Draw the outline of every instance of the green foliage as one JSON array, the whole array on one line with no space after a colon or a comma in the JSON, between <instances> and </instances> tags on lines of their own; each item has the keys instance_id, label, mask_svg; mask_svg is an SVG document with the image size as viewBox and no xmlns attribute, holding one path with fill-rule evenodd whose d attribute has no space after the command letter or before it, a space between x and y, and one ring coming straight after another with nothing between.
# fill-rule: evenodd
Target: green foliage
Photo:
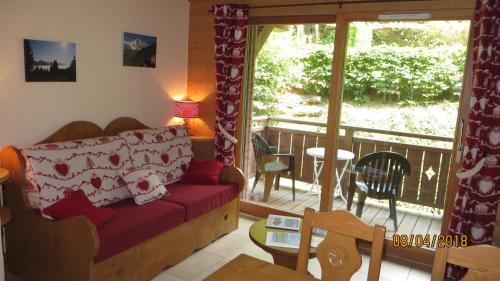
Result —
<instances>
[{"instance_id":1,"label":"green foliage","mask_svg":"<svg viewBox=\"0 0 500 281\"><path fill-rule=\"evenodd\" d=\"M413 27L397 26L369 29L363 25L352 25L349 30L348 40L349 52L345 63L344 88L344 100L356 103L366 103L371 101L385 103L398 103L403 105L428 104L444 101L457 101L459 96L464 68L465 48L464 43L467 37L467 29L459 26L427 23L421 26L417 24ZM261 50L256 59L254 83L254 115L276 115L285 113L286 109L279 109L279 101L285 98L288 92L295 92L324 97L329 95L332 67L332 46L335 36L335 25L292 25L287 32L272 32L268 40Z\"/></svg>"},{"instance_id":2,"label":"green foliage","mask_svg":"<svg viewBox=\"0 0 500 281\"><path fill-rule=\"evenodd\" d=\"M462 26L464 22L458 22L453 28L450 25L416 24L412 27L405 26L397 27L392 26L390 27L377 28L373 30L372 44L373 46L386 45L405 47L431 47L442 46L463 45L467 42L468 34L468 28L456 28Z\"/></svg>"},{"instance_id":3,"label":"green foliage","mask_svg":"<svg viewBox=\"0 0 500 281\"><path fill-rule=\"evenodd\" d=\"M254 95L253 110L254 116L267 115L276 115L281 113L275 108L279 101L279 96L290 90L292 86L297 85L296 78L290 75L289 69L293 66L295 60L288 60L282 59L269 49L262 49L256 59L255 70L253 94Z\"/></svg>"},{"instance_id":4,"label":"green foliage","mask_svg":"<svg viewBox=\"0 0 500 281\"><path fill-rule=\"evenodd\" d=\"M301 78L302 87L306 93L314 95L318 95L324 97L329 96L329 90L331 81L332 61L333 53L323 50L318 50L311 53L306 57L301 59L301 62L304 66L302 79Z\"/></svg>"},{"instance_id":5,"label":"green foliage","mask_svg":"<svg viewBox=\"0 0 500 281\"><path fill-rule=\"evenodd\" d=\"M457 100L459 96L463 71L465 48L451 48L431 50L420 48L406 48L382 46L366 51L360 51L349 54L346 62L345 71L344 98L361 103L373 100L400 102L404 104L421 103L430 103L445 100Z\"/></svg>"}]
</instances>

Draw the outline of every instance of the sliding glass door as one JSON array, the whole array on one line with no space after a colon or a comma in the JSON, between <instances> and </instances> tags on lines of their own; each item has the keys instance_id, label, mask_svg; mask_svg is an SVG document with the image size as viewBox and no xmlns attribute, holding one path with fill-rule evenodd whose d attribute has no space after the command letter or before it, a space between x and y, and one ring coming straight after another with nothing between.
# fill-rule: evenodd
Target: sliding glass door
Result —
<instances>
[{"instance_id":1,"label":"sliding glass door","mask_svg":"<svg viewBox=\"0 0 500 281\"><path fill-rule=\"evenodd\" d=\"M406 247L416 246L433 248L437 244L432 244L433 238L440 234L443 221L443 212L449 189L448 184L452 175L452 154L463 81L470 22L457 20L435 21L355 21L349 22L347 34L348 42L345 54L339 131L337 135L337 162L332 171L336 184L332 186L333 199L331 209L350 210L368 224L385 226L387 238L392 239L395 246Z\"/></svg>"},{"instance_id":2,"label":"sliding glass door","mask_svg":"<svg viewBox=\"0 0 500 281\"><path fill-rule=\"evenodd\" d=\"M319 209L321 197L322 172L328 112L335 32L335 23L308 23L306 24L276 24L256 25L251 28L249 39L250 64L247 68L246 109L246 144L243 155L244 171L248 179L248 187L243 196L243 200L252 204L257 208L264 207L268 209L300 214L308 207Z\"/></svg>"}]
</instances>

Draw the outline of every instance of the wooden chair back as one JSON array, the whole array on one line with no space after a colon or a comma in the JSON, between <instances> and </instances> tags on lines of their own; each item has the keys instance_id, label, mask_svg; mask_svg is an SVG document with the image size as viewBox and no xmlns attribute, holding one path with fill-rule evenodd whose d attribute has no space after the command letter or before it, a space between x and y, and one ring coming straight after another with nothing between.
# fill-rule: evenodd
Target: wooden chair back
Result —
<instances>
[{"instance_id":1,"label":"wooden chair back","mask_svg":"<svg viewBox=\"0 0 500 281\"><path fill-rule=\"evenodd\" d=\"M458 247L444 248L439 248L436 252L433 265L432 277L431 281L440 281L445 280L445 276L447 264L451 264L467 268L467 272L461 280L462 281L500 281L500 248L489 245L478 245L462 248Z\"/></svg>"},{"instance_id":2,"label":"wooden chair back","mask_svg":"<svg viewBox=\"0 0 500 281\"><path fill-rule=\"evenodd\" d=\"M327 231L326 237L324 239L316 249L316 255L319 261L322 273L321 280L332 280L345 281L349 280L352 276L361 266L362 261L360 253L356 245L356 239L372 242L371 256L369 266L368 281L375 281L379 280L385 234L385 227L380 225L372 226L367 225L358 218L349 212L341 210L315 213L312 208L306 208L305 211L300 245L297 264L297 272L306 273L308 263L311 239L313 227L318 227Z\"/></svg>"},{"instance_id":3,"label":"wooden chair back","mask_svg":"<svg viewBox=\"0 0 500 281\"><path fill-rule=\"evenodd\" d=\"M387 198L396 193L399 185L401 183L403 176L409 175L411 170L409 161L403 156L395 152L383 151L368 154L359 160L354 169L362 179L368 189L368 196L378 198Z\"/></svg>"}]
</instances>

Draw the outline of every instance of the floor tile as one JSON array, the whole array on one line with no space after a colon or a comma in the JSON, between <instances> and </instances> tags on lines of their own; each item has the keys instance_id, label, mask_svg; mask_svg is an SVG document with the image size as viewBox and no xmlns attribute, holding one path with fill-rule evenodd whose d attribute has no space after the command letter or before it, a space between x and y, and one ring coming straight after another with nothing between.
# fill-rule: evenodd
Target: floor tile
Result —
<instances>
[{"instance_id":1,"label":"floor tile","mask_svg":"<svg viewBox=\"0 0 500 281\"><path fill-rule=\"evenodd\" d=\"M230 261L225 259L221 261L211 267L207 270L203 272L199 275L190 281L201 281L216 271Z\"/></svg>"},{"instance_id":2,"label":"floor tile","mask_svg":"<svg viewBox=\"0 0 500 281\"><path fill-rule=\"evenodd\" d=\"M369 267L370 257L366 255L361 255L362 259L362 263L360 269L358 270L359 272L368 273L369 269Z\"/></svg>"},{"instance_id":3,"label":"floor tile","mask_svg":"<svg viewBox=\"0 0 500 281\"><path fill-rule=\"evenodd\" d=\"M406 266L401 265L386 261L382 261L381 272L380 277L392 281L402 281L407 280L409 274L410 268Z\"/></svg>"},{"instance_id":4,"label":"floor tile","mask_svg":"<svg viewBox=\"0 0 500 281\"><path fill-rule=\"evenodd\" d=\"M241 254L245 254L265 261L273 263L273 259L271 255L263 250L259 247L249 240L249 243L248 243L243 247L237 250L225 258L228 260L231 260L235 258Z\"/></svg>"},{"instance_id":5,"label":"floor tile","mask_svg":"<svg viewBox=\"0 0 500 281\"><path fill-rule=\"evenodd\" d=\"M249 242L249 238L240 235L235 233L230 233L220 238L202 250L204 251L217 255L223 258L228 256L237 250L245 246Z\"/></svg>"},{"instance_id":6,"label":"floor tile","mask_svg":"<svg viewBox=\"0 0 500 281\"><path fill-rule=\"evenodd\" d=\"M246 217L240 217L238 230L237 228L233 233L238 234L247 238L249 237L249 229L251 226L255 221L253 218L245 216Z\"/></svg>"},{"instance_id":7,"label":"floor tile","mask_svg":"<svg viewBox=\"0 0 500 281\"><path fill-rule=\"evenodd\" d=\"M223 258L213 254L203 251L198 251L188 258L182 262L178 264L167 270L168 273L177 277L179 277L185 280L191 280L222 260Z\"/></svg>"},{"instance_id":8,"label":"floor tile","mask_svg":"<svg viewBox=\"0 0 500 281\"><path fill-rule=\"evenodd\" d=\"M310 259L308 265L308 270L315 278L320 279L321 277L321 267L319 262L317 258L313 258L315 259Z\"/></svg>"},{"instance_id":9,"label":"floor tile","mask_svg":"<svg viewBox=\"0 0 500 281\"><path fill-rule=\"evenodd\" d=\"M186 281L186 280L179 277L173 275L166 271L163 272L151 280L152 281Z\"/></svg>"},{"instance_id":10,"label":"floor tile","mask_svg":"<svg viewBox=\"0 0 500 281\"><path fill-rule=\"evenodd\" d=\"M413 268L411 268L410 271L407 281L427 281L431 280L431 273L429 272Z\"/></svg>"},{"instance_id":11,"label":"floor tile","mask_svg":"<svg viewBox=\"0 0 500 281\"><path fill-rule=\"evenodd\" d=\"M358 271L359 272L355 272L353 276L351 277L350 281L366 281L368 276L368 274L364 272Z\"/></svg>"}]
</instances>

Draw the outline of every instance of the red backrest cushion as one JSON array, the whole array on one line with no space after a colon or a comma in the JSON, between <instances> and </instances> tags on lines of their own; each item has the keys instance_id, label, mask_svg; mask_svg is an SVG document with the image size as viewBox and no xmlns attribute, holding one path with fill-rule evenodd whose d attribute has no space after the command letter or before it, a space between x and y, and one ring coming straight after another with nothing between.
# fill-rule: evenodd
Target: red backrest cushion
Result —
<instances>
[{"instance_id":1,"label":"red backrest cushion","mask_svg":"<svg viewBox=\"0 0 500 281\"><path fill-rule=\"evenodd\" d=\"M224 167L224 164L221 162L213 160L195 160L193 159L190 164L189 168L186 174L182 178L181 183L188 184L219 184L219 180L221 171Z\"/></svg>"},{"instance_id":2,"label":"red backrest cushion","mask_svg":"<svg viewBox=\"0 0 500 281\"><path fill-rule=\"evenodd\" d=\"M111 219L115 215L116 211L108 208L98 208L92 205L90 201L82 190L78 190L68 194L64 199L60 200L53 204L43 210L43 213L57 219L61 219L68 218L80 215L83 215L89 218L97 227L103 224Z\"/></svg>"}]
</instances>

